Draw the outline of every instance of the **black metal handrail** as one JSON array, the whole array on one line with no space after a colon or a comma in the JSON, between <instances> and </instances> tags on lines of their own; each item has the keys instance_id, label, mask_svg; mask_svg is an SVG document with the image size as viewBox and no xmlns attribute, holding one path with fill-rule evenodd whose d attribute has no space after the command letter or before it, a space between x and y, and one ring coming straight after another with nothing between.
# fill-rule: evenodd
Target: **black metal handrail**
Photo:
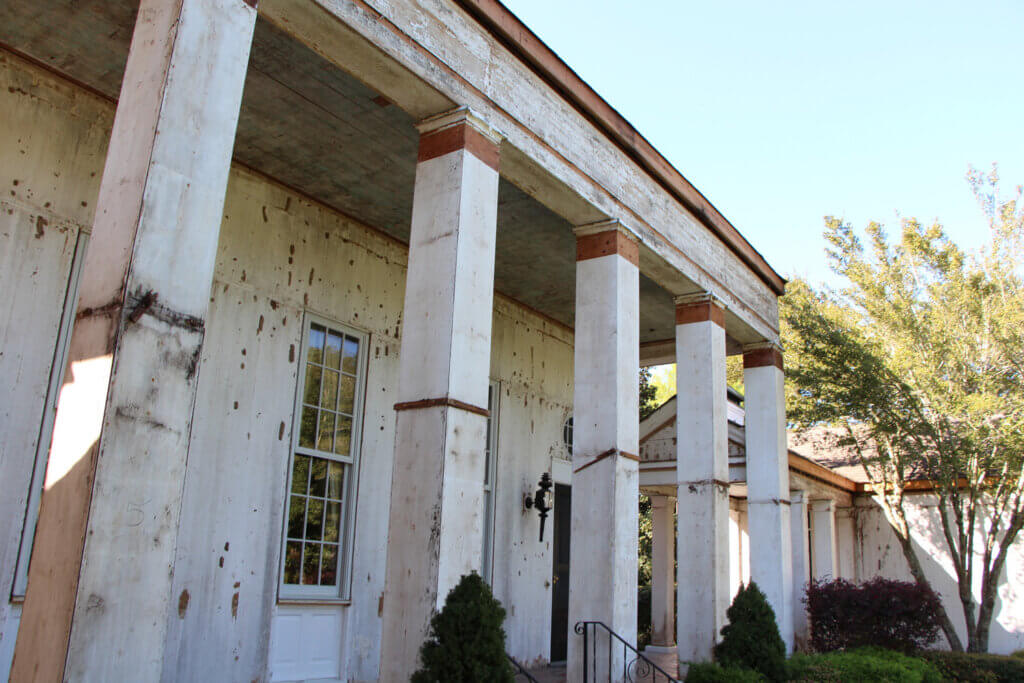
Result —
<instances>
[{"instance_id":1,"label":"black metal handrail","mask_svg":"<svg viewBox=\"0 0 1024 683\"><path fill-rule=\"evenodd\" d=\"M680 683L678 679L673 677L660 667L641 653L601 621L580 621L575 624L574 630L576 634L583 636L583 683L591 683L590 675L597 676L597 628L604 629L608 635L608 680L612 681L614 638L622 645L622 680L633 682L648 681L655 683L663 678L667 683ZM633 655L632 660L629 656L630 651Z\"/></svg>"},{"instance_id":2,"label":"black metal handrail","mask_svg":"<svg viewBox=\"0 0 1024 683\"><path fill-rule=\"evenodd\" d=\"M539 681L533 676L516 660L510 655L506 654L506 655L516 671L513 677L523 676L531 683L539 683Z\"/></svg>"}]
</instances>

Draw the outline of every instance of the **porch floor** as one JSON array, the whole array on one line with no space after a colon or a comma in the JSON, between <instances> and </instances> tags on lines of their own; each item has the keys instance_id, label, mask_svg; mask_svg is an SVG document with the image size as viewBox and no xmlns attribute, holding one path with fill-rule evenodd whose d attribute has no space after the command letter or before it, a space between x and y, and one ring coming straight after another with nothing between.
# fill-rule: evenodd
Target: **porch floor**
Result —
<instances>
[{"instance_id":1,"label":"porch floor","mask_svg":"<svg viewBox=\"0 0 1024 683\"><path fill-rule=\"evenodd\" d=\"M530 670L530 674L540 683L566 683L566 666L562 664ZM678 678L678 663L673 653L662 653L644 652L645 656L666 672L672 676ZM637 679L640 681L646 681L653 680L649 677ZM660 675L658 680L664 680Z\"/></svg>"}]
</instances>

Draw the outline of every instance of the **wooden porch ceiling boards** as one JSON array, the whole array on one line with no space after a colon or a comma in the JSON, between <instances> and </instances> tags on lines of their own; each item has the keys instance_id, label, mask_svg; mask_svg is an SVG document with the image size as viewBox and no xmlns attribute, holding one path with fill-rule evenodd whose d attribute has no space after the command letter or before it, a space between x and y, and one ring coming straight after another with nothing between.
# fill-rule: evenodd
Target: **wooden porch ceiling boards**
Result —
<instances>
[{"instance_id":1,"label":"wooden porch ceiling boards","mask_svg":"<svg viewBox=\"0 0 1024 683\"><path fill-rule=\"evenodd\" d=\"M380 94L260 18L256 28L234 150L234 159L404 243L408 241L418 139L413 118L395 105L382 101ZM0 5L0 42L113 101L118 97L137 10L138 0L10 0ZM504 179L500 182L495 283L496 290L571 328L574 322L575 292L575 242L571 224ZM640 336L642 343L674 336L674 306L671 295L642 273L640 279ZM64 26L59 36L46 27Z\"/></svg>"}]
</instances>

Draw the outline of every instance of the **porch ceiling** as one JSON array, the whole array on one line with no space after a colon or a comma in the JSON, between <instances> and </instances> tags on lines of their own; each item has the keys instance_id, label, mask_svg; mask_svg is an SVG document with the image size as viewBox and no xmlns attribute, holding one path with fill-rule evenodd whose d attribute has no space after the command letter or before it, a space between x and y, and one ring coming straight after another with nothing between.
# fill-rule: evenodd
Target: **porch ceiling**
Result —
<instances>
[{"instance_id":1,"label":"porch ceiling","mask_svg":"<svg viewBox=\"0 0 1024 683\"><path fill-rule=\"evenodd\" d=\"M403 242L408 242L417 147L414 119L378 93L261 19L257 23L234 151L235 160L265 174ZM134 0L8 0L0 5L0 42L72 78L114 101L118 96L138 5ZM569 223L505 179L500 182L495 283L496 290L570 327L574 324L575 242ZM674 337L674 306L671 295L642 273L640 279L640 336L642 343Z\"/></svg>"}]
</instances>

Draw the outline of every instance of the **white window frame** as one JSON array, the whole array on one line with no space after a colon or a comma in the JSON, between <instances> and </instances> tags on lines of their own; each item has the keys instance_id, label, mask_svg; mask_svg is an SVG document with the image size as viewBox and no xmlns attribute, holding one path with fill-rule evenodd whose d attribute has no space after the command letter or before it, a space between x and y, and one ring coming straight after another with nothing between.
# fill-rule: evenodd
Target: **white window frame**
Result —
<instances>
[{"instance_id":1,"label":"white window frame","mask_svg":"<svg viewBox=\"0 0 1024 683\"><path fill-rule=\"evenodd\" d=\"M500 399L500 381L492 380L489 384L487 430L485 449L484 511L482 537L481 576L489 585L492 581L493 567L493 551L494 541L496 484L497 480L496 471L498 459L498 422Z\"/></svg>"},{"instance_id":2,"label":"white window frame","mask_svg":"<svg viewBox=\"0 0 1024 683\"><path fill-rule=\"evenodd\" d=\"M352 560L354 546L356 501L364 413L365 386L367 373L369 333L307 311L304 316L293 410L292 431L284 500L280 548L281 556L279 565L278 600L285 602L311 601L317 603L333 602L344 603L350 601ZM284 580L288 533L288 518L295 458L296 454L321 458L343 463L347 469L344 483L342 517L339 532L338 575L337 586L318 586L286 584ZM357 360L355 393L352 416L352 432L349 456L344 456L299 446L307 361L309 335L313 323L358 339L360 344Z\"/></svg>"},{"instance_id":3,"label":"white window frame","mask_svg":"<svg viewBox=\"0 0 1024 683\"><path fill-rule=\"evenodd\" d=\"M64 379L85 256L89 240L89 233L80 231L77 238L65 294L65 299L52 362L49 381L39 433L22 534L19 547L11 596L16 601L22 601L26 593L29 567L52 438L58 402Z\"/></svg>"}]
</instances>

